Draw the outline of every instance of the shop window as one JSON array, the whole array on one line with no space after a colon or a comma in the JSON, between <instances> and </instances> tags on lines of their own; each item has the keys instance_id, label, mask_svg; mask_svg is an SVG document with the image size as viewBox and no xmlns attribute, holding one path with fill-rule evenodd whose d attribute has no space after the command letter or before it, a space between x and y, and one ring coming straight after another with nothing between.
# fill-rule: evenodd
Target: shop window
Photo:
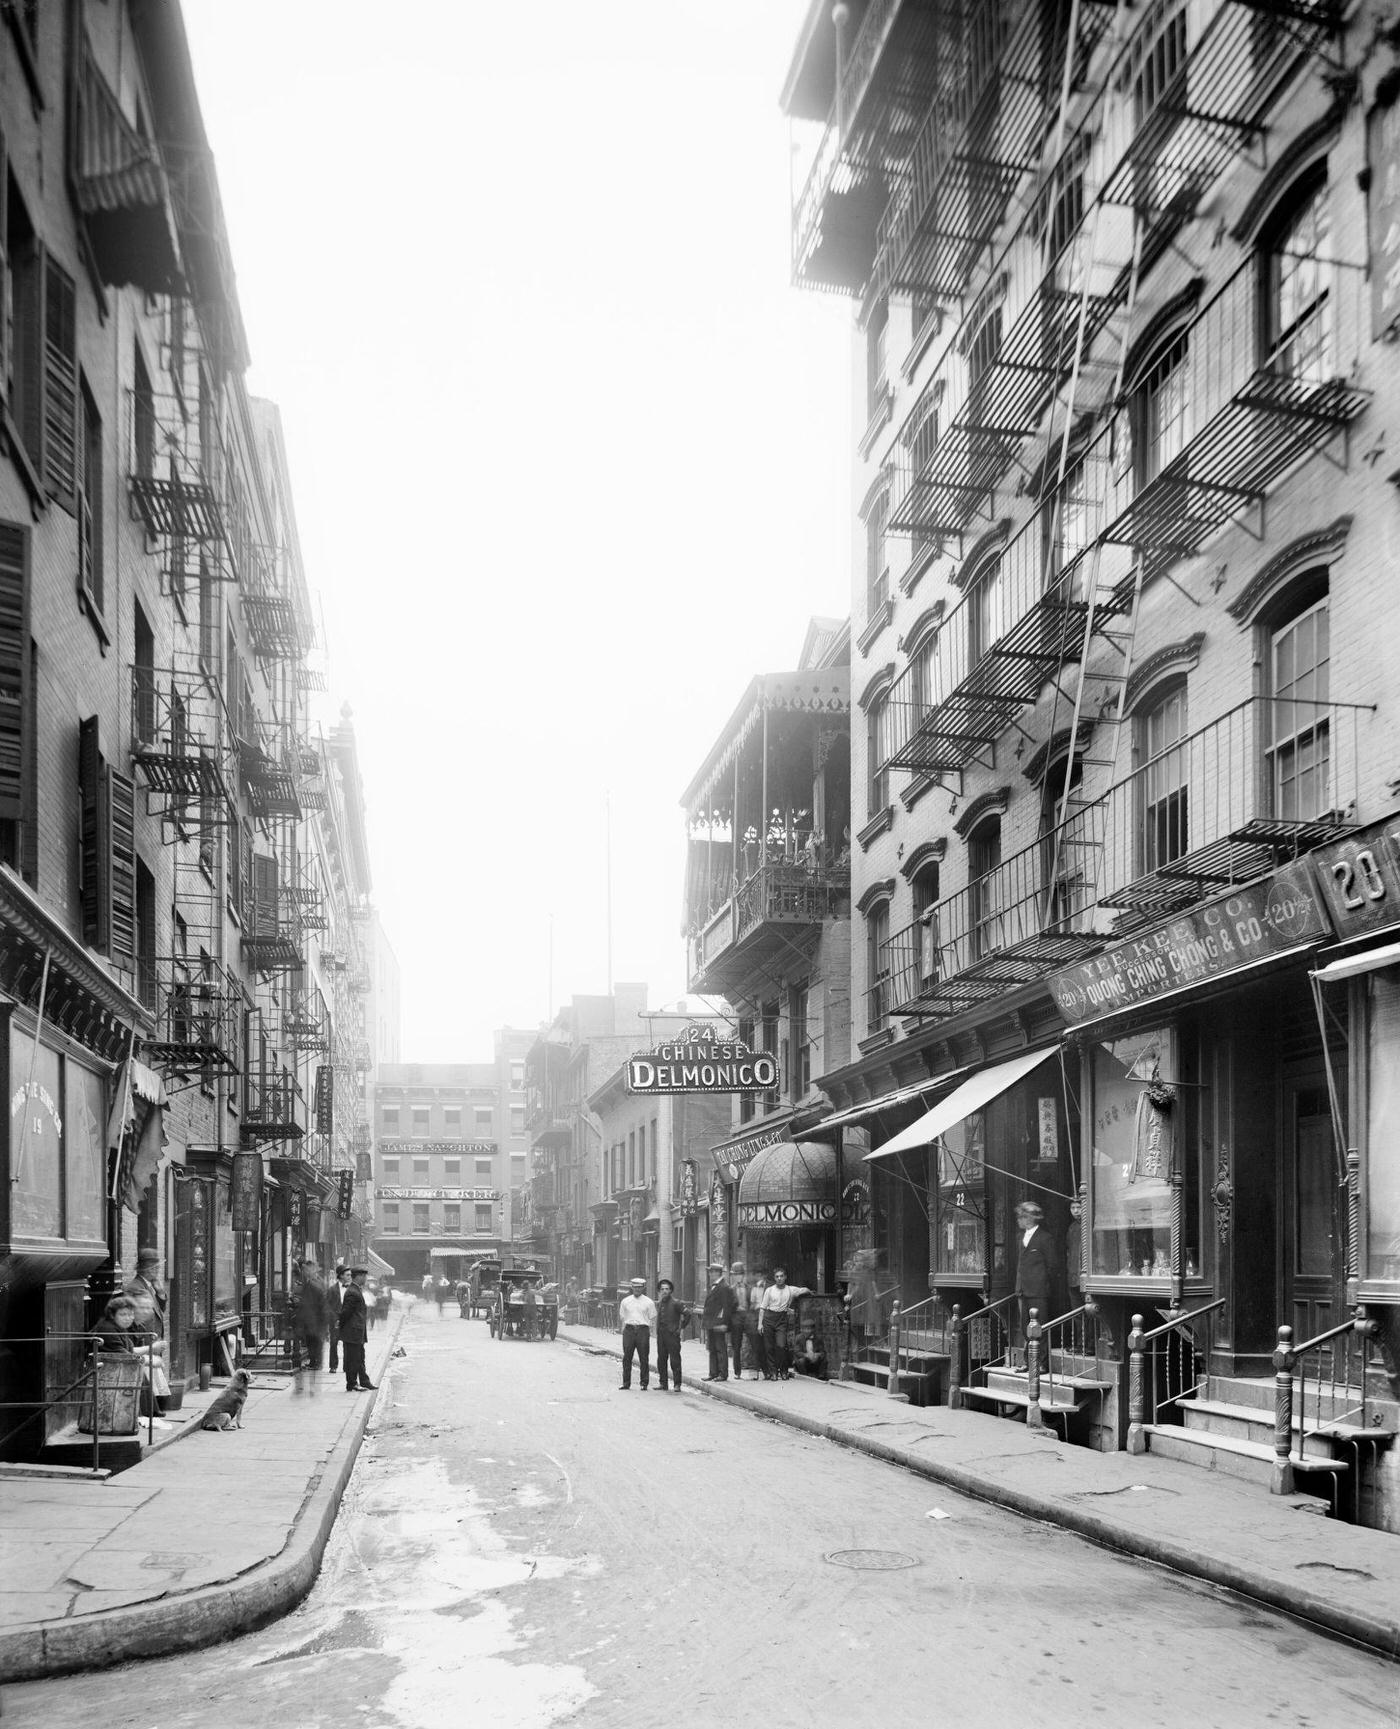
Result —
<instances>
[{"instance_id":1,"label":"shop window","mask_svg":"<svg viewBox=\"0 0 1400 1729\"><path fill-rule=\"evenodd\" d=\"M416 1203L412 1203L412 1231L414 1235L430 1233L430 1207L428 1203Z\"/></svg>"},{"instance_id":2,"label":"shop window","mask_svg":"<svg viewBox=\"0 0 1400 1729\"><path fill-rule=\"evenodd\" d=\"M1140 767L1136 775L1137 873L1143 875L1155 872L1184 855L1189 845L1189 772L1187 738L1187 689L1184 681L1172 686L1134 717L1135 745Z\"/></svg>"},{"instance_id":3,"label":"shop window","mask_svg":"<svg viewBox=\"0 0 1400 1729\"><path fill-rule=\"evenodd\" d=\"M1270 631L1268 668L1269 704L1267 758L1273 816L1284 820L1309 821L1331 809L1329 698L1329 600L1325 593Z\"/></svg>"},{"instance_id":4,"label":"shop window","mask_svg":"<svg viewBox=\"0 0 1400 1729\"><path fill-rule=\"evenodd\" d=\"M978 1110L948 1130L937 1144L937 1172L938 1194L934 1261L936 1273L949 1277L985 1274L986 1266L985 1184L984 1161L986 1114Z\"/></svg>"},{"instance_id":5,"label":"shop window","mask_svg":"<svg viewBox=\"0 0 1400 1729\"><path fill-rule=\"evenodd\" d=\"M1395 1057L1400 1048L1400 968L1392 967L1369 974L1366 987L1367 1037L1367 1161L1365 1169L1365 1263L1362 1275L1368 1280L1400 1284L1400 1160L1394 1154L1400 1143L1400 1064Z\"/></svg>"},{"instance_id":6,"label":"shop window","mask_svg":"<svg viewBox=\"0 0 1400 1729\"><path fill-rule=\"evenodd\" d=\"M1097 1276L1165 1280L1171 1276L1172 1175L1180 1170L1184 1186L1183 1274L1195 1278L1199 1269L1200 1243L1197 1162L1188 1131L1189 1089L1175 1085L1180 1078L1176 1034L1160 1027L1095 1045L1091 1054L1091 1272Z\"/></svg>"}]
</instances>

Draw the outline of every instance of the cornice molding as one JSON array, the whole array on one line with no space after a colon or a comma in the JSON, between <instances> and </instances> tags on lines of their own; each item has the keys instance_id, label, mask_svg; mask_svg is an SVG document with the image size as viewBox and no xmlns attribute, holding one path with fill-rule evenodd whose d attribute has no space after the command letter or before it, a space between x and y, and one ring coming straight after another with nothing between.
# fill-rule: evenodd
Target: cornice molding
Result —
<instances>
[{"instance_id":1,"label":"cornice molding","mask_svg":"<svg viewBox=\"0 0 1400 1729\"><path fill-rule=\"evenodd\" d=\"M972 830L988 816L1004 814L1009 806L1012 788L1008 785L985 792L972 800L954 823L954 830L960 838L965 840Z\"/></svg>"},{"instance_id":2,"label":"cornice molding","mask_svg":"<svg viewBox=\"0 0 1400 1729\"><path fill-rule=\"evenodd\" d=\"M1326 528L1300 537L1287 545L1265 564L1247 584L1238 598L1227 609L1229 616L1242 626L1248 626L1289 580L1310 567L1334 562L1343 552L1354 518L1349 514L1338 518Z\"/></svg>"}]
</instances>

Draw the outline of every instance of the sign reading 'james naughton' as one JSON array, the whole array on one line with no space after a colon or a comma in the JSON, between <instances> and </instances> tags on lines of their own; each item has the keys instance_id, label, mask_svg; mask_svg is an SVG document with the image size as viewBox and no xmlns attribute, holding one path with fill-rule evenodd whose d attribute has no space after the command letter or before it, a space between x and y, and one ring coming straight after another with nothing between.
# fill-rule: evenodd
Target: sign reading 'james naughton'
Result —
<instances>
[{"instance_id":1,"label":"sign reading 'james naughton'","mask_svg":"<svg viewBox=\"0 0 1400 1729\"><path fill-rule=\"evenodd\" d=\"M628 1060L627 1083L630 1094L729 1093L757 1093L775 1090L780 1082L777 1058L766 1052L754 1052L742 1040L721 1041L712 1025L695 1025L685 1028L680 1038Z\"/></svg>"}]
</instances>

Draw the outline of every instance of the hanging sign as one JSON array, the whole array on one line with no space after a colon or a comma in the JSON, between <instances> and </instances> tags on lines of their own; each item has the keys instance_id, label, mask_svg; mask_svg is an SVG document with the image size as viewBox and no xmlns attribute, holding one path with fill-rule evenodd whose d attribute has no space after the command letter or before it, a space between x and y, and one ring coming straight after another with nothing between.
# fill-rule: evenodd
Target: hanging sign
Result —
<instances>
[{"instance_id":1,"label":"hanging sign","mask_svg":"<svg viewBox=\"0 0 1400 1729\"><path fill-rule=\"evenodd\" d=\"M337 1174L338 1189L337 1206L337 1216L344 1221L351 1218L355 1172L349 1168L342 1168Z\"/></svg>"},{"instance_id":2,"label":"hanging sign","mask_svg":"<svg viewBox=\"0 0 1400 1729\"><path fill-rule=\"evenodd\" d=\"M713 1025L691 1025L679 1037L627 1062L627 1088L631 1094L656 1095L699 1093L753 1094L774 1091L779 1087L779 1067L776 1057L766 1052L755 1052L741 1040L721 1040Z\"/></svg>"},{"instance_id":3,"label":"hanging sign","mask_svg":"<svg viewBox=\"0 0 1400 1729\"><path fill-rule=\"evenodd\" d=\"M329 1065L320 1065L316 1070L314 1099L316 1134L328 1136L333 1133L334 1069Z\"/></svg>"},{"instance_id":4,"label":"hanging sign","mask_svg":"<svg viewBox=\"0 0 1400 1729\"><path fill-rule=\"evenodd\" d=\"M373 1180L372 1154L368 1151L357 1151L356 1156L355 1178L359 1181L369 1182Z\"/></svg>"},{"instance_id":5,"label":"hanging sign","mask_svg":"<svg viewBox=\"0 0 1400 1729\"><path fill-rule=\"evenodd\" d=\"M288 1191L288 1226L294 1237L299 1240L305 1237L306 1201L304 1191L298 1188L293 1188Z\"/></svg>"},{"instance_id":6,"label":"hanging sign","mask_svg":"<svg viewBox=\"0 0 1400 1729\"><path fill-rule=\"evenodd\" d=\"M232 1164L231 1195L232 1228L236 1231L257 1231L260 1225L261 1199L263 1180L263 1156L255 1151L241 1151L234 1155Z\"/></svg>"},{"instance_id":7,"label":"hanging sign","mask_svg":"<svg viewBox=\"0 0 1400 1729\"><path fill-rule=\"evenodd\" d=\"M696 1167L694 1159L687 1159L682 1162L681 1179L680 1214L684 1217L692 1216L697 1212Z\"/></svg>"}]
</instances>

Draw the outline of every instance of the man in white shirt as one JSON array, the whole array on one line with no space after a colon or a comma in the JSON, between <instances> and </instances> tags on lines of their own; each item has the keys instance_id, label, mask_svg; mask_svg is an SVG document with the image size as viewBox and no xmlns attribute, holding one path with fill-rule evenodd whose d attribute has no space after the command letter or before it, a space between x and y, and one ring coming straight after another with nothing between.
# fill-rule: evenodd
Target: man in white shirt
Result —
<instances>
[{"instance_id":1,"label":"man in white shirt","mask_svg":"<svg viewBox=\"0 0 1400 1729\"><path fill-rule=\"evenodd\" d=\"M763 1340L767 1362L764 1378L787 1378L791 1371L791 1353L789 1339L792 1299L808 1293L808 1288L788 1286L785 1268L774 1268L773 1280L764 1291L759 1303Z\"/></svg>"},{"instance_id":2,"label":"man in white shirt","mask_svg":"<svg viewBox=\"0 0 1400 1729\"><path fill-rule=\"evenodd\" d=\"M629 1291L619 1305L619 1320L622 1326L623 1360L621 1390L630 1390L633 1354L639 1359L641 1389L649 1388L651 1332L656 1323L657 1311L654 1303L645 1293L645 1281L638 1276L630 1280Z\"/></svg>"}]
</instances>

